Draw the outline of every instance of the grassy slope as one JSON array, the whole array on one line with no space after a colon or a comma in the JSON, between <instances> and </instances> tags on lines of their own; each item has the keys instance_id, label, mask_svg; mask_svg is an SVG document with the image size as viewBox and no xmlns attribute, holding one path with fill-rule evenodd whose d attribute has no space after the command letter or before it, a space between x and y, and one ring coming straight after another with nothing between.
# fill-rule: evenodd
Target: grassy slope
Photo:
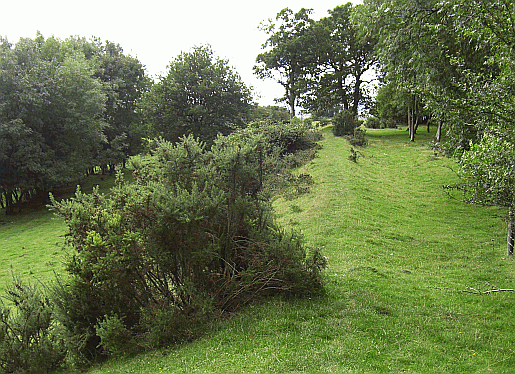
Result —
<instances>
[{"instance_id":1,"label":"grassy slope","mask_svg":"<svg viewBox=\"0 0 515 374\"><path fill-rule=\"evenodd\" d=\"M504 258L505 228L502 210L469 206L447 198L440 186L455 181L449 160L437 158L427 148L430 136L421 133L414 144L407 143L405 131L389 130L369 131L370 146L362 150L363 156L356 165L348 160L350 146L344 139L334 138L328 129L318 159L301 171L311 173L316 183L312 192L293 200L278 199L275 203L281 223L302 230L309 245L322 247L329 260L327 275L327 295L316 299L296 300L273 299L262 305L251 307L214 328L206 337L187 344L134 357L111 361L88 372L95 373L338 373L403 372L426 373L511 373L515 364L513 349L515 340L514 293L504 292L481 296L452 290L482 287L486 281L503 288L515 288L514 260ZM3 256L8 238L31 237L26 230L13 231L6 240L7 225L0 226L0 243ZM17 248L26 241L13 245L11 260L26 252ZM50 241L47 250L52 255L55 245ZM51 262L53 257L47 257L39 263Z\"/></svg>"},{"instance_id":2,"label":"grassy slope","mask_svg":"<svg viewBox=\"0 0 515 374\"><path fill-rule=\"evenodd\" d=\"M6 286L11 283L12 275L20 276L23 280L46 282L54 277L54 272L62 272L64 255L63 246L66 227L63 221L43 206L39 209L12 216L5 216L4 212L0 212L0 293L2 293ZM94 185L101 185L101 192L105 193L114 183L114 177L95 175L90 177L85 181L82 190L86 192L91 191ZM131 178L130 171L125 171L126 178Z\"/></svg>"},{"instance_id":3,"label":"grassy slope","mask_svg":"<svg viewBox=\"0 0 515 374\"><path fill-rule=\"evenodd\" d=\"M513 260L504 258L505 224L500 210L466 205L447 197L440 186L455 181L450 160L438 158L426 147L432 136L421 133L414 144L408 144L406 132L398 130L369 131L370 146L362 150L363 156L356 165L348 160L350 146L344 139L334 138L328 129L318 158L303 171L311 173L317 183L312 192L293 200L276 200L280 223L301 229L310 246L322 246L329 260L327 296L306 300L271 300L263 305L251 307L216 328L206 337L194 342L129 359L114 360L89 372L94 373L327 373L411 372L420 373L509 373L515 366L515 323L513 310L515 293L508 292L480 295L456 291L482 287L486 281L506 289L515 287Z\"/></svg>"}]
</instances>

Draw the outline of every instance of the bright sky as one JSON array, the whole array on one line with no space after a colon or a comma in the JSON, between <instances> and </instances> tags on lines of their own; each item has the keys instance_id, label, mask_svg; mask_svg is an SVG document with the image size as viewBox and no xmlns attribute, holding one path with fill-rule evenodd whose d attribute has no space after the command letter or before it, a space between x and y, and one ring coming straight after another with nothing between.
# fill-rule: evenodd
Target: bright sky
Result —
<instances>
[{"instance_id":1,"label":"bright sky","mask_svg":"<svg viewBox=\"0 0 515 374\"><path fill-rule=\"evenodd\" d=\"M2 5L2 19L0 25L0 35L6 37L12 43L16 43L20 37L34 38L38 30L46 37L54 36L63 39L73 35L89 38L93 36L120 44L125 53L137 57L146 68L149 75L156 76L166 73L167 64L183 51L187 52L195 45L210 44L217 56L229 60L229 64L237 71L247 85L253 87L256 99L262 105L275 105L273 99L283 95L282 86L271 80L259 80L252 72L256 57L261 51L261 45L267 40L267 34L258 30L259 23L275 16L283 9L289 7L295 12L303 8L314 8L313 18L318 19L328 15L327 11L347 1L327 0L305 0L301 3L297 0L265 0L253 1L231 0L195 0L149 0L136 2L105 0L72 1L68 0L7 0ZM351 0L354 4L363 2L360 0Z\"/></svg>"}]
</instances>

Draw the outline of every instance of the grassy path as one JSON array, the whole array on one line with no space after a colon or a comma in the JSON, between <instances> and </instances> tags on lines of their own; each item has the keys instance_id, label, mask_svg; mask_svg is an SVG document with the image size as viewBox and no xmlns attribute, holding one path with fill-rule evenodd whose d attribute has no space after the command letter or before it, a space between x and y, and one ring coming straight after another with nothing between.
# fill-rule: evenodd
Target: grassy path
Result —
<instances>
[{"instance_id":1,"label":"grassy path","mask_svg":"<svg viewBox=\"0 0 515 374\"><path fill-rule=\"evenodd\" d=\"M483 287L486 281L503 288L515 288L515 267L512 259L504 259L505 235L504 212L498 209L469 206L448 198L440 186L455 182L451 161L436 157L427 147L432 136L421 133L414 144L407 142L407 133L399 130L369 130L370 146L361 150L363 156L355 164L348 159L350 147L345 139L335 138L327 128L319 157L301 171L310 173L316 182L311 192L292 200L277 199L275 203L280 223L302 231L308 245L321 247L328 258L327 296L302 300L273 299L261 305L252 307L217 326L206 337L190 343L130 358L113 360L89 371L90 374L105 373L457 373L512 373L515 367L515 293L505 292L483 295L457 291Z\"/></svg>"},{"instance_id":2,"label":"grassy path","mask_svg":"<svg viewBox=\"0 0 515 374\"><path fill-rule=\"evenodd\" d=\"M407 133L397 130L369 131L370 145L361 151L364 156L355 163L349 161L350 147L344 139L334 138L327 129L319 157L302 171L310 173L316 182L312 192L292 200L278 199L275 203L280 223L302 230L309 245L322 247L329 260L326 296L307 300L271 300L263 305L252 307L224 323L202 340L133 358L110 362L90 373L438 373L511 373L515 367L515 346L514 293L508 292L480 295L457 291L481 287L487 282L506 288L515 288L514 260L504 258L505 224L500 210L466 205L447 197L441 186L455 181L450 160L438 158L427 148L432 136L421 133L414 144L407 143Z\"/></svg>"}]
</instances>

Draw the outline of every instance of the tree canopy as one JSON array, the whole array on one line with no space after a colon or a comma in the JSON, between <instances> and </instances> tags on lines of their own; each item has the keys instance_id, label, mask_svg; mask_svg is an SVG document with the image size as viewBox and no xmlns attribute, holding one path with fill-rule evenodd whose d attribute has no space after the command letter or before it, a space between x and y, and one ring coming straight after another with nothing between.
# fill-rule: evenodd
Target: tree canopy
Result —
<instances>
[{"instance_id":1,"label":"tree canopy","mask_svg":"<svg viewBox=\"0 0 515 374\"><path fill-rule=\"evenodd\" d=\"M255 73L261 78L272 78L282 85L285 90L284 96L275 100L279 102L285 102L289 109L290 119L296 115L296 108L306 88L308 78L313 72L315 57L311 46L314 42L314 34L310 31L314 21L309 17L313 10L303 8L294 14L290 8L285 8L277 14L276 18L260 25L260 29L270 36L262 46L267 50L256 57Z\"/></svg>"},{"instance_id":2,"label":"tree canopy","mask_svg":"<svg viewBox=\"0 0 515 374\"><path fill-rule=\"evenodd\" d=\"M184 135L192 135L210 143L220 134L227 135L235 129L244 125L251 107L251 91L242 81L239 75L229 66L228 61L218 58L214 53L209 45L195 47L189 52L183 52L170 63L168 74L160 78L144 96L140 105L140 109L150 128L151 134L172 141L176 141Z\"/></svg>"},{"instance_id":3,"label":"tree canopy","mask_svg":"<svg viewBox=\"0 0 515 374\"><path fill-rule=\"evenodd\" d=\"M108 42L105 46L98 40L88 41L82 38L70 38L63 41L53 37L45 40L41 34L34 39L25 38L13 45L5 39L0 39L0 159L0 202L9 214L19 203L33 199L45 200L48 192L71 182L77 181L92 168L122 161L127 157L130 129L136 122L133 106L144 88L144 71L142 65L132 57L124 56L120 47ZM114 49L119 59L127 62L124 72L115 71L112 59Z\"/></svg>"}]
</instances>

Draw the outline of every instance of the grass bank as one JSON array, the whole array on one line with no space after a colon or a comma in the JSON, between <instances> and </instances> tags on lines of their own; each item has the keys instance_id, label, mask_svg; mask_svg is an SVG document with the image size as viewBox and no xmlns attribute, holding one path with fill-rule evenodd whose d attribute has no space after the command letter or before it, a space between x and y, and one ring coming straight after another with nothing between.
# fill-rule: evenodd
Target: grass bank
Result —
<instances>
[{"instance_id":1,"label":"grass bank","mask_svg":"<svg viewBox=\"0 0 515 374\"><path fill-rule=\"evenodd\" d=\"M368 130L370 145L360 151L362 155L355 164L349 160L350 146L345 139L333 137L327 128L319 157L301 171L310 173L316 182L311 193L287 200L280 198L275 201L279 221L284 225L303 231L308 245L323 247L329 262L327 276L327 295L318 298L301 300L275 299L249 309L216 326L204 339L135 357L113 360L92 370L89 374L106 373L383 373L391 372L438 373L510 373L515 365L515 324L513 313L515 292L503 292L481 295L470 293L473 289L486 289L488 283L504 288L515 288L514 259L505 258L505 224L502 210L466 205L447 197L441 186L456 181L450 160L439 157L427 148L433 134L419 134L415 143L408 143L406 132L398 130Z\"/></svg>"}]
</instances>

